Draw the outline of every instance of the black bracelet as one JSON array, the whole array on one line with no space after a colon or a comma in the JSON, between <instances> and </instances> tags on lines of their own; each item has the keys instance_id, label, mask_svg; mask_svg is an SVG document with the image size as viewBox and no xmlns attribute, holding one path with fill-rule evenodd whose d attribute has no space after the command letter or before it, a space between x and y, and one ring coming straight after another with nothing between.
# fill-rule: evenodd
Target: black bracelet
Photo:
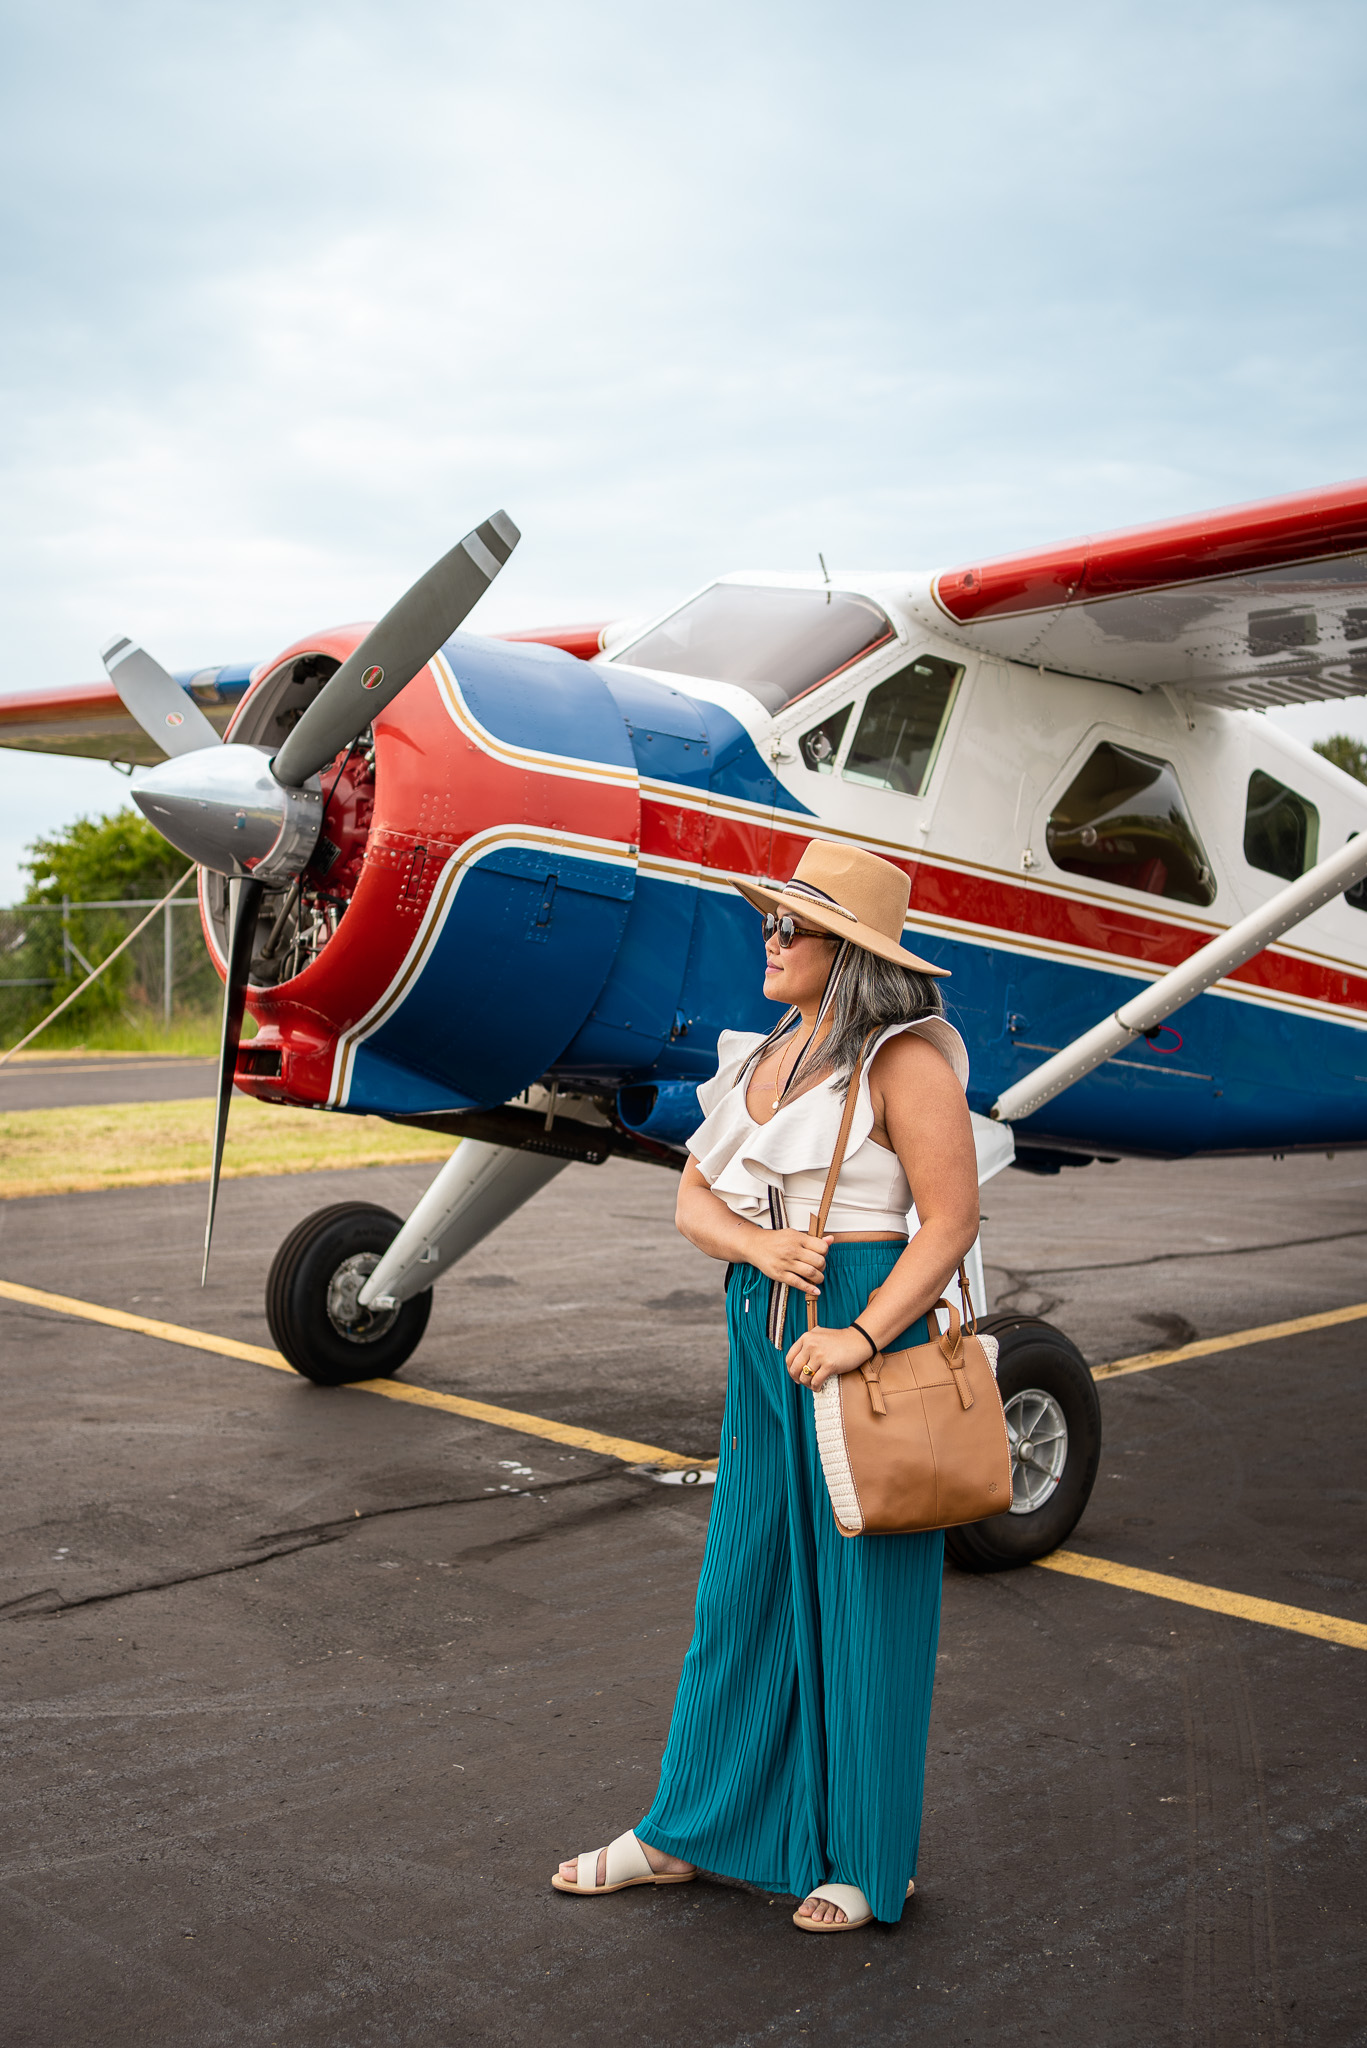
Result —
<instances>
[{"instance_id":1,"label":"black bracelet","mask_svg":"<svg viewBox=\"0 0 1367 2048\"><path fill-rule=\"evenodd\" d=\"M869 1334L857 1320L852 1319L850 1327L858 1331L864 1337L870 1348L870 1360L878 1355L879 1347L872 1339Z\"/></svg>"}]
</instances>

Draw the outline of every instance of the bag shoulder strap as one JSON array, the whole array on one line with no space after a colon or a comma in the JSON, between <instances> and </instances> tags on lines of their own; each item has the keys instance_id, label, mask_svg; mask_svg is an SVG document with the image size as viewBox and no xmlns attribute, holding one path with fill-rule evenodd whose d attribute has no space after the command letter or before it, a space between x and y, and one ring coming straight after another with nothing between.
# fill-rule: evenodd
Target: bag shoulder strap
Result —
<instances>
[{"instance_id":1,"label":"bag shoulder strap","mask_svg":"<svg viewBox=\"0 0 1367 2048\"><path fill-rule=\"evenodd\" d=\"M857 1102L864 1060L875 1031L864 1042L851 1073L833 1155L824 1186L818 1212L810 1220L810 1235L823 1235L843 1162ZM818 1327L817 1303L808 1295L806 1304L808 1330Z\"/></svg>"},{"instance_id":2,"label":"bag shoulder strap","mask_svg":"<svg viewBox=\"0 0 1367 2048\"><path fill-rule=\"evenodd\" d=\"M841 1170L857 1103L863 1067L869 1044L878 1033L874 1032L866 1039L853 1068L848 1085L843 1112L812 1235L823 1235Z\"/></svg>"},{"instance_id":3,"label":"bag shoulder strap","mask_svg":"<svg viewBox=\"0 0 1367 2048\"><path fill-rule=\"evenodd\" d=\"M869 1046L878 1034L875 1029L865 1040L852 1070L832 1158L824 1186L818 1212L810 1220L810 1235L821 1236L824 1232L843 1162L856 1106L864 1062ZM964 1335L976 1335L977 1317L972 1303L966 1266L962 1261L957 1271L964 1308L963 1331ZM809 1295L807 1299L808 1329L814 1329L818 1323L817 1305ZM957 1340L956 1318L952 1318L951 1331Z\"/></svg>"}]
</instances>

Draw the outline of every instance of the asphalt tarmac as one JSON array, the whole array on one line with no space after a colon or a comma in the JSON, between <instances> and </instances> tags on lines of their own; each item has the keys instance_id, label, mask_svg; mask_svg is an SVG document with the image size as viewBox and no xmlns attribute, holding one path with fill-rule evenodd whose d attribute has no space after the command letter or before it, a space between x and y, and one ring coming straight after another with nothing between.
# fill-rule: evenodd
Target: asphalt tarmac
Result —
<instances>
[{"instance_id":1,"label":"asphalt tarmac","mask_svg":"<svg viewBox=\"0 0 1367 2048\"><path fill-rule=\"evenodd\" d=\"M978 1579L948 1571L917 1896L899 1925L817 1942L791 1926L792 1902L717 1881L590 1902L550 1891L556 1861L615 1836L648 1806L689 1626L709 1493L634 1476L613 1460L358 1391L327 1392L261 1367L0 1300L6 1414L1 1572L5 2048L503 2043L788 2042L1336 2044L1367 2041L1362 1991L1367 1662L1361 1650L1038 1569ZM1073 1551L1348 1619L1367 1620L1367 1491L1362 1468L1365 1323L1354 1322L1103 1382L1107 1450ZM673 1176L616 1162L570 1169L445 1280L407 1380L703 1456L715 1451L725 1367L719 1272L672 1233ZM1045 1311L1097 1362L1367 1300L1367 1156L1090 1168L1043 1180L1008 1171L985 1191L993 1300ZM45 1198L0 1205L0 1277L264 1345L262 1286L275 1244L308 1210L351 1197L406 1211L428 1173L398 1168L225 1183L209 1289L197 1288L201 1187Z\"/></svg>"},{"instance_id":2,"label":"asphalt tarmac","mask_svg":"<svg viewBox=\"0 0 1367 2048\"><path fill-rule=\"evenodd\" d=\"M0 1113L51 1108L176 1100L213 1096L216 1089L216 1059L159 1055L72 1055L34 1057L22 1055L0 1066Z\"/></svg>"}]
</instances>

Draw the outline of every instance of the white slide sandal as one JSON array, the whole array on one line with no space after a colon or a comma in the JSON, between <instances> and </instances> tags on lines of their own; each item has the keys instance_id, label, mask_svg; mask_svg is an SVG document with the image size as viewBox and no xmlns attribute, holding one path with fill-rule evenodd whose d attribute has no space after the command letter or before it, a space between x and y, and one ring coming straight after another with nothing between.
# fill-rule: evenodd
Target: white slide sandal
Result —
<instances>
[{"instance_id":1,"label":"white slide sandal","mask_svg":"<svg viewBox=\"0 0 1367 2048\"><path fill-rule=\"evenodd\" d=\"M849 1931L867 1924L873 1917L871 1906L860 1888L842 1883L828 1883L816 1887L807 1896L836 1906L846 1915L844 1920L817 1920L798 1909L792 1916L794 1922L803 1932L830 1933ZM909 1898L914 1890L914 1881L908 1881L906 1894Z\"/></svg>"},{"instance_id":2,"label":"white slide sandal","mask_svg":"<svg viewBox=\"0 0 1367 2048\"><path fill-rule=\"evenodd\" d=\"M597 1865L602 1849L580 1854L577 1859L576 1880L572 1882L556 1872L550 1879L554 1888L566 1893L601 1896L636 1885L675 1885L693 1881L696 1872L661 1874L654 1871L633 1831L629 1830L606 1847L605 1882L600 1885L596 1882Z\"/></svg>"}]
</instances>

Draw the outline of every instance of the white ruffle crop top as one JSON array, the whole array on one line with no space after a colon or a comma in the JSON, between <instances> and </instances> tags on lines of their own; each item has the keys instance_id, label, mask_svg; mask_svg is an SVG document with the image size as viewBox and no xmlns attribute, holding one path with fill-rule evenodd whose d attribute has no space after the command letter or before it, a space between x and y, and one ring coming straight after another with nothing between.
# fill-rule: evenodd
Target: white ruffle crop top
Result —
<instances>
[{"instance_id":1,"label":"white ruffle crop top","mask_svg":"<svg viewBox=\"0 0 1367 2048\"><path fill-rule=\"evenodd\" d=\"M765 1228L773 1222L769 1190L781 1193L789 1227L804 1229L819 1206L845 1106L835 1081L828 1080L784 1103L768 1123L758 1124L748 1111L742 1077L764 1034L722 1031L718 1043L719 1065L715 1076L696 1090L706 1119L688 1140L688 1149L713 1192L737 1214ZM942 1018L934 1017L891 1026L878 1037L864 1065L845 1157L827 1222L827 1232L907 1232L913 1196L897 1153L874 1141L869 1071L881 1045L902 1032L915 1031L935 1045L966 1089L969 1057L960 1034Z\"/></svg>"}]
</instances>

